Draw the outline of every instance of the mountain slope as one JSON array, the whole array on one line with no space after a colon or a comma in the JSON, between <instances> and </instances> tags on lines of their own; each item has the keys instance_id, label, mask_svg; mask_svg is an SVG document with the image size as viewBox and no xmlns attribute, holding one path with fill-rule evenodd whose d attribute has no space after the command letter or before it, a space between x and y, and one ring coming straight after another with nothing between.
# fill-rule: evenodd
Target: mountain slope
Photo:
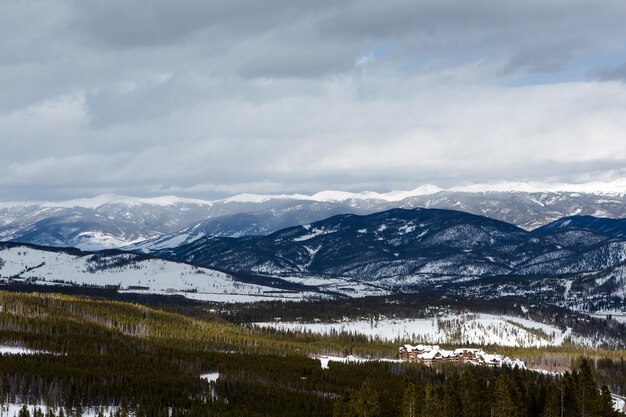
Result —
<instances>
[{"instance_id":1,"label":"mountain slope","mask_svg":"<svg viewBox=\"0 0 626 417\"><path fill-rule=\"evenodd\" d=\"M550 233L533 233L504 222L457 211L433 209L394 209L365 216L341 215L307 225L288 228L267 236L232 238L205 237L186 245L156 252L161 256L229 270L279 275L298 274L353 277L365 282L382 278L423 274L457 277L471 277L508 274L522 275L578 273L600 270L626 260L626 240L620 240L592 230L578 229L559 229Z\"/></svg>"},{"instance_id":2,"label":"mountain slope","mask_svg":"<svg viewBox=\"0 0 626 417\"><path fill-rule=\"evenodd\" d=\"M97 198L56 203L20 203L0 204L0 240L37 244L45 246L76 247L86 250L96 250L123 246L167 233L172 233L195 221L206 218L211 203L172 197L153 199L137 199L115 196L102 196Z\"/></svg>"},{"instance_id":3,"label":"mountain slope","mask_svg":"<svg viewBox=\"0 0 626 417\"><path fill-rule=\"evenodd\" d=\"M456 211L435 209L394 209L365 216L340 215L306 225L284 229L266 236L250 236L238 238L204 237L189 244L157 251L157 255L219 269L279 277L288 281L342 291L347 294L361 295L375 293L431 291L482 298L496 298L504 296L520 296L530 301L543 301L586 311L623 311L626 304L626 239L594 230L566 226L530 232L513 225L489 218Z\"/></svg>"},{"instance_id":4,"label":"mountain slope","mask_svg":"<svg viewBox=\"0 0 626 417\"><path fill-rule=\"evenodd\" d=\"M82 252L78 250L39 247L5 243L0 245L0 282L11 283L32 283L42 285L82 285L102 287L113 287L123 291L184 295L189 298L208 301L252 301L277 299L290 300L299 300L306 297L319 296L313 288L311 293L303 287L299 292L285 291L269 286L243 282L232 275L211 269L130 253L115 251L107 251L96 253Z\"/></svg>"}]
</instances>

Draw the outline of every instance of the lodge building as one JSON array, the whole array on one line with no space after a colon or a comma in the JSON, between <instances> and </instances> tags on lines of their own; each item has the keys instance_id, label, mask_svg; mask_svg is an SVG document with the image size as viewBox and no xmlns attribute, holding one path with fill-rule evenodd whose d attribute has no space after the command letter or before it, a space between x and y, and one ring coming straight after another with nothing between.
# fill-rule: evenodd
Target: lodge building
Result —
<instances>
[{"instance_id":1,"label":"lodge building","mask_svg":"<svg viewBox=\"0 0 626 417\"><path fill-rule=\"evenodd\" d=\"M496 366L509 366L513 367L517 366L522 369L526 368L524 362L518 359L513 359L497 354L486 354L483 350L475 348L460 348L453 350L448 350L442 349L437 345L423 345L419 344L415 346L409 344L405 344L399 348L399 355L401 360L408 362L417 362L429 365L441 362L449 362L468 363L477 365Z\"/></svg>"}]
</instances>

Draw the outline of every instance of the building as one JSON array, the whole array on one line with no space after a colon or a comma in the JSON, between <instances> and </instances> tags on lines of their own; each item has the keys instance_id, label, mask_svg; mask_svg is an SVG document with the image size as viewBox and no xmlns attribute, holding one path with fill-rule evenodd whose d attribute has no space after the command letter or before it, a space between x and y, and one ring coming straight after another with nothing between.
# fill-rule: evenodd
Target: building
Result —
<instances>
[{"instance_id":1,"label":"building","mask_svg":"<svg viewBox=\"0 0 626 417\"><path fill-rule=\"evenodd\" d=\"M419 345L413 346L409 344L405 344L399 348L399 355L401 360L408 362L417 362L429 365L434 363L447 362L468 363L476 365L495 366L503 366L518 367L522 369L526 368L525 363L518 359L513 359L497 354L487 354L483 350L475 348L458 348L454 350L448 350L442 349L437 345Z\"/></svg>"}]
</instances>

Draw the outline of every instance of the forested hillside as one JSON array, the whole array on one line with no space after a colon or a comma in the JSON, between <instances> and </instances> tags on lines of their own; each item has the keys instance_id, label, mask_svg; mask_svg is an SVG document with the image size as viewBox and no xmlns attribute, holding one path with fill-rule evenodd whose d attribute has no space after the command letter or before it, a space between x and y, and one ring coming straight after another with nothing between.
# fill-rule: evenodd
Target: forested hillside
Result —
<instances>
[{"instance_id":1,"label":"forested hillside","mask_svg":"<svg viewBox=\"0 0 626 417\"><path fill-rule=\"evenodd\" d=\"M328 369L322 369L319 361L308 356L325 353L394 357L398 348L392 344L378 344L344 336L331 337L266 331L224 322L216 318L196 319L139 305L57 295L0 293L0 345L27 348L22 355L0 355L0 397L7 403L48 405L48 415L80 415L90 407L113 406L108 412L118 415L155 416L173 415L178 416L418 416L559 416L562 392L565 399L565 416L613 416L607 387L600 391L594 378L594 362L581 361L576 364L577 370L562 377L515 369L450 364L431 367L415 364L388 362L370 362L362 364L331 363ZM617 379L608 374L603 364L603 384ZM209 380L200 377L206 373L218 374L217 379Z\"/></svg>"}]
</instances>

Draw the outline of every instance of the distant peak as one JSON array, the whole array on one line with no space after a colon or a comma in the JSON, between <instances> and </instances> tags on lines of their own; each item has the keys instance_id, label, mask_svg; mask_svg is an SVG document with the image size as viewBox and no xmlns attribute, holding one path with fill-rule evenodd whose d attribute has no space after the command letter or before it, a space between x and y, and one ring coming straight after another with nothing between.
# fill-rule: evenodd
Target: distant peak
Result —
<instances>
[{"instance_id":1,"label":"distant peak","mask_svg":"<svg viewBox=\"0 0 626 417\"><path fill-rule=\"evenodd\" d=\"M489 192L502 193L572 193L606 195L626 195L626 177L610 182L602 182L598 181L578 184L534 182L515 182L509 181L489 183L476 183L443 188L430 184L425 184L411 190L394 190L382 193L371 191L354 192L334 190L321 191L311 195L301 194L259 194L247 193L239 194L223 199L214 201L167 196L140 198L108 193L89 198L76 199L58 202L34 201L8 202L0 202L0 208L32 206L40 206L52 208L90 208L94 209L109 204L115 204L132 206L145 204L159 206L170 206L178 204L212 205L216 203L261 203L273 200L299 200L334 203L343 203L358 200L380 200L390 202L397 202L408 198L431 195L444 192L485 193Z\"/></svg>"},{"instance_id":2,"label":"distant peak","mask_svg":"<svg viewBox=\"0 0 626 417\"><path fill-rule=\"evenodd\" d=\"M453 187L448 189L450 191L479 193L482 192L509 192L532 193L556 193L563 192L587 194L614 195L622 195L626 194L626 177L609 182L604 182L598 181L583 183L555 183L533 182L509 182L487 183L480 183Z\"/></svg>"},{"instance_id":3,"label":"distant peak","mask_svg":"<svg viewBox=\"0 0 626 417\"><path fill-rule=\"evenodd\" d=\"M78 199L56 202L44 202L40 204L45 207L78 208L89 208L94 209L109 204L115 204L131 206L142 205L169 206L177 204L186 204L209 205L213 203L202 200L184 198L173 196L167 196L144 198L140 198L108 193L89 198Z\"/></svg>"},{"instance_id":4,"label":"distant peak","mask_svg":"<svg viewBox=\"0 0 626 417\"><path fill-rule=\"evenodd\" d=\"M290 199L309 200L312 198L310 196L298 194L263 194L245 193L241 193L222 200L217 201L228 203L260 203L272 200L279 199Z\"/></svg>"},{"instance_id":5,"label":"distant peak","mask_svg":"<svg viewBox=\"0 0 626 417\"><path fill-rule=\"evenodd\" d=\"M524 182L513 182L479 183L443 188L430 184L423 185L411 190L395 190L382 193L370 191L354 192L331 190L320 191L312 195L296 194L239 194L221 201L228 202L243 202L258 203L278 199L304 200L322 202L346 202L352 200L381 200L391 202L396 202L412 197L425 196L447 191L473 193L497 192L502 193L560 193L558 192L606 195L626 195L626 178L610 182L594 182L574 184L558 183Z\"/></svg>"},{"instance_id":6,"label":"distant peak","mask_svg":"<svg viewBox=\"0 0 626 417\"><path fill-rule=\"evenodd\" d=\"M248 193L238 194L228 198L218 201L229 203L260 203L272 200L280 199L287 200L302 200L322 202L344 202L350 200L365 200L369 199L378 200L383 200L391 202L395 201L399 201L412 196L425 195L433 194L442 191L442 189L433 185L423 185L413 190L407 191L400 191L396 190L385 193L380 193L371 191L353 192L334 190L329 190L321 191L312 195L298 194L252 194Z\"/></svg>"},{"instance_id":7,"label":"distant peak","mask_svg":"<svg viewBox=\"0 0 626 417\"><path fill-rule=\"evenodd\" d=\"M442 191L442 189L433 185L428 184L409 191L395 190L385 193L379 193L370 191L366 191L355 193L340 191L323 191L315 194L310 198L317 201L337 201L374 199L379 200L383 200L391 202L395 201L399 201L412 196L429 195Z\"/></svg>"}]
</instances>

